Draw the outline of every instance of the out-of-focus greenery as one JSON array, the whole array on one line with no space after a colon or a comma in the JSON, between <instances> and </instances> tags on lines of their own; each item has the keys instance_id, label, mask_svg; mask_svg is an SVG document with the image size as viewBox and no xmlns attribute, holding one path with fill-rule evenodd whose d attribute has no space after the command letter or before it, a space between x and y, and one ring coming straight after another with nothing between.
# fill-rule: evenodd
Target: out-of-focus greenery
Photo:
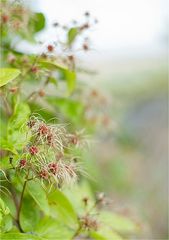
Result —
<instances>
[{"instance_id":1,"label":"out-of-focus greenery","mask_svg":"<svg viewBox=\"0 0 169 240\"><path fill-rule=\"evenodd\" d=\"M100 166L89 159L94 157L89 153L91 149L85 151L89 138L99 135L99 128L109 127L110 118L107 113L106 98L96 90L90 90L87 85L79 84L78 79L78 73L72 52L79 35L89 28L89 24L83 23L76 27L68 26L63 28L66 32L66 41L61 45L62 53L59 57L54 50L56 45L48 44L42 54L35 55L31 53L22 52L15 47L22 40L30 41L36 45L36 33L42 30L45 26L45 16L41 13L35 13L18 2L3 0L1 4L1 33L2 37L1 49L3 64L0 77L1 85L1 126L2 130L1 141L1 187L0 213L1 229L1 239L57 239L62 240L79 239L103 239L108 240L127 239L140 233L141 227L136 220L122 214L110 211L110 207L103 207L106 200L102 193L97 196L95 190L99 188L104 190L108 189L105 185L109 178L109 174L103 179L98 170ZM55 156L55 162L51 162L53 146L48 135L49 126L53 129L53 125L47 124L50 120L53 124L53 118L56 126L63 128L60 124L67 123L68 134L63 131L66 139L63 147L59 131L57 136L53 135L61 146L55 153L62 153L62 156ZM74 157L68 160L76 166L80 157L79 166L83 166L77 183L73 187L64 185L64 180L71 180L75 174L75 170L71 166L69 162L61 162L67 175L57 175L49 169L51 163L57 168L63 156L69 157L69 154ZM109 173L113 172L116 177L116 182L112 188L117 189L130 189L129 183L125 183L125 169L122 164L122 160L117 159L112 165ZM40 122L44 124L43 129L37 128L32 136L28 129ZM38 152L37 145L40 152L44 148L42 159L35 158ZM82 47L84 51L90 50L85 38ZM116 141L126 142L117 132ZM31 114L38 116L35 121L30 119ZM42 160L43 166L41 170L38 165ZM47 126L47 134L45 138L41 135L45 134ZM105 175L109 172L105 168ZM85 13L88 20L89 14ZM86 134L81 130L86 129ZM44 122L37 118L43 118Z\"/></svg>"},{"instance_id":2,"label":"out-of-focus greenery","mask_svg":"<svg viewBox=\"0 0 169 240\"><path fill-rule=\"evenodd\" d=\"M88 162L90 171L97 181L92 183L93 188L99 191L106 191L111 195L114 200L112 207L117 208L120 212L127 208L127 214L135 215L132 210L135 209L138 215L143 216L144 222L149 221L144 234L143 238L150 237L167 239L168 226L167 225L167 169L166 171L167 164L167 93L168 89L167 84L167 66L165 56L150 58L145 55L145 58L138 58L134 61L121 59L122 64L118 66L119 70L110 72L108 69L107 79L100 80L99 83L103 89L113 96L111 113L116 125L112 135L108 134L107 138L102 137L99 144L95 149L93 155ZM122 202L119 207L118 201ZM159 204L160 208L155 208ZM95 164L98 167L94 168Z\"/></svg>"}]
</instances>

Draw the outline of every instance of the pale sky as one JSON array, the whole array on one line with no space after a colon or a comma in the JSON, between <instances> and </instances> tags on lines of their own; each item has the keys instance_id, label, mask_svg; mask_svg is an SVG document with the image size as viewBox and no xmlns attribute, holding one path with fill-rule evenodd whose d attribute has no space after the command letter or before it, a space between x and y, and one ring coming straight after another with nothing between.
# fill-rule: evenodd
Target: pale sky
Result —
<instances>
[{"instance_id":1,"label":"pale sky","mask_svg":"<svg viewBox=\"0 0 169 240\"><path fill-rule=\"evenodd\" d=\"M63 24L67 23L73 19L80 19L83 14L86 10L91 12L92 16L98 17L99 23L91 34L92 42L96 49L114 50L121 49L121 51L128 49L151 48L158 46L161 37L165 28L167 12L167 0L39 0L35 2L37 10L44 12L48 19L48 23L49 25L55 20Z\"/></svg>"}]
</instances>

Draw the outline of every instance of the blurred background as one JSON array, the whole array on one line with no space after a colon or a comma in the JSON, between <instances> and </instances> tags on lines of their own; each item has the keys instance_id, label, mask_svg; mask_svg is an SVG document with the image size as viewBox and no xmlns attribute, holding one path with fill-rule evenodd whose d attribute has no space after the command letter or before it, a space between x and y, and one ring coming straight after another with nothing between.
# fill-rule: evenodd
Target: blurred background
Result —
<instances>
[{"instance_id":1,"label":"blurred background","mask_svg":"<svg viewBox=\"0 0 169 240\"><path fill-rule=\"evenodd\" d=\"M142 239L167 239L168 233L167 234L168 221L167 217L168 189L167 183L168 173L167 156L168 158L168 126L167 117L168 113L167 78L167 67L168 37L167 0L87 0L83 1L75 0L64 0L60 1L54 0L38 0L29 2L36 11L42 11L47 18L47 25L45 30L37 36L39 40L51 42L54 37L52 25L55 21L65 25L71 20L79 20L85 11L89 11L92 15L97 18L99 23L90 32L91 37L90 42L91 50L85 54L80 52L78 53L82 66L96 72L96 74L85 77L85 81L94 88L100 89L109 100L110 105L109 112L113 126L113 131L108 129L101 129L96 135L97 142L89 153L86 153L86 164L89 172L94 178L91 183L95 191L104 191L112 201L112 209L115 211L123 212L127 215L142 219L144 231Z\"/></svg>"}]
</instances>

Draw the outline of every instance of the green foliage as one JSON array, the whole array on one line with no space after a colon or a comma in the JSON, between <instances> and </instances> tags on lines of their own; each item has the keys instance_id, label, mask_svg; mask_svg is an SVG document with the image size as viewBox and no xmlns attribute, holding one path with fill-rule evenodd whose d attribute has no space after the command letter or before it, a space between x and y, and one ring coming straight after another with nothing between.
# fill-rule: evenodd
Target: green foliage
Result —
<instances>
[{"instance_id":1,"label":"green foliage","mask_svg":"<svg viewBox=\"0 0 169 240\"><path fill-rule=\"evenodd\" d=\"M38 209L35 201L29 196L26 196L23 202L21 214L20 218L22 229L26 232L31 232L35 230L35 228L39 222L40 220L40 213L39 209ZM41 199L41 207L43 203Z\"/></svg>"},{"instance_id":2,"label":"green foliage","mask_svg":"<svg viewBox=\"0 0 169 240\"><path fill-rule=\"evenodd\" d=\"M105 225L108 225L114 230L121 233L135 233L139 231L140 230L138 226L138 225L128 218L124 216L113 213L109 213L109 212L102 211L102 212L99 218Z\"/></svg>"},{"instance_id":3,"label":"green foliage","mask_svg":"<svg viewBox=\"0 0 169 240\"><path fill-rule=\"evenodd\" d=\"M4 86L5 85L9 82L13 80L21 73L19 69L5 68L1 68L0 71L0 87Z\"/></svg>"},{"instance_id":4,"label":"green foliage","mask_svg":"<svg viewBox=\"0 0 169 240\"><path fill-rule=\"evenodd\" d=\"M0 124L2 129L2 134L0 138L0 152L2 157L0 174L1 180L0 192L3 196L0 200L0 228L1 232L0 239L5 240L47 240L51 239L66 240L80 239L121 240L121 236L139 232L136 224L128 218L101 209L103 199L96 197L88 180L82 175L87 175L83 169L83 150L88 144L88 140L79 129L90 128L90 122L87 117L94 114L98 109L95 105L92 113L92 104L98 101L104 102L103 98L99 98L99 94L95 91L90 94L86 95L85 90L78 88L78 69L75 62L76 57L72 53L78 36L91 25L87 22L81 25L65 28L66 37L60 48L65 50L59 55L55 49L56 45L48 45L44 52L36 56L31 53L27 54L15 48L16 42L21 40L32 41L36 44L35 37L37 33L45 28L46 21L42 13L34 13L22 4L16 1L11 5L11 1L3 0L0 15L3 22L2 31L2 57L5 68L1 68L0 83L0 96L2 100ZM87 52L88 46L84 38L83 49ZM91 111L88 115L87 108ZM70 185L76 181L74 186Z\"/></svg>"},{"instance_id":5,"label":"green foliage","mask_svg":"<svg viewBox=\"0 0 169 240\"><path fill-rule=\"evenodd\" d=\"M76 73L71 71L65 70L67 71L64 71L66 82L67 80L68 93L71 94L74 90L76 86Z\"/></svg>"},{"instance_id":6,"label":"green foliage","mask_svg":"<svg viewBox=\"0 0 169 240\"><path fill-rule=\"evenodd\" d=\"M71 28L68 32L68 44L71 45L75 40L78 34L78 28L74 27L75 28Z\"/></svg>"},{"instance_id":7,"label":"green foliage","mask_svg":"<svg viewBox=\"0 0 169 240\"><path fill-rule=\"evenodd\" d=\"M7 207L2 199L0 199L0 214L3 215L8 215L10 212L9 208Z\"/></svg>"},{"instance_id":8,"label":"green foliage","mask_svg":"<svg viewBox=\"0 0 169 240\"><path fill-rule=\"evenodd\" d=\"M30 109L28 105L28 104L19 102L21 103L16 104L14 110L13 114L10 118L8 123L7 134L7 142L9 143L9 147L12 143L12 145L16 150L20 150L28 141L28 136L26 136L25 131L27 127L26 125L30 115Z\"/></svg>"},{"instance_id":9,"label":"green foliage","mask_svg":"<svg viewBox=\"0 0 169 240\"><path fill-rule=\"evenodd\" d=\"M12 227L12 220L10 215L8 214L10 214L10 210L9 209L3 201L4 200L0 199L0 231L3 232L9 231Z\"/></svg>"},{"instance_id":10,"label":"green foliage","mask_svg":"<svg viewBox=\"0 0 169 240\"><path fill-rule=\"evenodd\" d=\"M103 230L95 232L94 231L90 233L90 237L92 237L92 239L99 240L111 240L109 239L114 240L123 240L123 238L117 233L107 228L104 228Z\"/></svg>"},{"instance_id":11,"label":"green foliage","mask_svg":"<svg viewBox=\"0 0 169 240\"><path fill-rule=\"evenodd\" d=\"M38 13L34 13L30 19L29 22L29 28L33 31L31 32L36 33L42 30L45 26L45 18L43 14L39 12Z\"/></svg>"},{"instance_id":12,"label":"green foliage","mask_svg":"<svg viewBox=\"0 0 169 240\"><path fill-rule=\"evenodd\" d=\"M57 190L56 190L48 195L48 199L50 207L50 211L51 209L50 215L58 219L60 219L61 222L71 226L72 225L76 225L78 221L77 220L77 216L75 211L72 206L72 205L66 197L61 191Z\"/></svg>"},{"instance_id":13,"label":"green foliage","mask_svg":"<svg viewBox=\"0 0 169 240\"><path fill-rule=\"evenodd\" d=\"M40 209L47 215L49 214L49 207L47 198L46 194L44 190L38 182L28 182L27 187L27 189L30 195L34 200Z\"/></svg>"},{"instance_id":14,"label":"green foliage","mask_svg":"<svg viewBox=\"0 0 169 240\"><path fill-rule=\"evenodd\" d=\"M42 219L41 219L36 229L36 233L37 233L45 239L50 239L52 240L53 238L60 239L66 239L64 240L72 239L74 231L70 228L66 227L60 220L51 218L50 217L46 217Z\"/></svg>"},{"instance_id":15,"label":"green foliage","mask_svg":"<svg viewBox=\"0 0 169 240\"><path fill-rule=\"evenodd\" d=\"M13 233L0 234L1 239L4 240L46 240L46 239L32 234L28 234L18 233L13 232Z\"/></svg>"},{"instance_id":16,"label":"green foliage","mask_svg":"<svg viewBox=\"0 0 169 240\"><path fill-rule=\"evenodd\" d=\"M42 68L45 68L51 70L61 69L62 70L67 70L67 67L62 64L55 62L57 61L54 61L50 62L52 61L40 60L39 63Z\"/></svg>"},{"instance_id":17,"label":"green foliage","mask_svg":"<svg viewBox=\"0 0 169 240\"><path fill-rule=\"evenodd\" d=\"M73 123L77 124L81 123L82 120L83 122L84 111L84 107L82 103L74 100L73 99L61 98L52 97L48 97L47 99L49 103L56 107L58 107L60 111L66 118L71 120Z\"/></svg>"}]
</instances>

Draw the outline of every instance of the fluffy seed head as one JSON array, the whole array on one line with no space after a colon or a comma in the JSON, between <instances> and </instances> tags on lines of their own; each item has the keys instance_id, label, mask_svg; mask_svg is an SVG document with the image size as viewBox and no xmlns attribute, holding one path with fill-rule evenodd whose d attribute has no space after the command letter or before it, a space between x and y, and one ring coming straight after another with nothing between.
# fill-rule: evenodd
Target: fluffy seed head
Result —
<instances>
[{"instance_id":1,"label":"fluffy seed head","mask_svg":"<svg viewBox=\"0 0 169 240\"><path fill-rule=\"evenodd\" d=\"M36 121L34 120L30 120L27 124L28 127L31 128L36 124Z\"/></svg>"},{"instance_id":2,"label":"fluffy seed head","mask_svg":"<svg viewBox=\"0 0 169 240\"><path fill-rule=\"evenodd\" d=\"M39 132L39 134L44 135L46 135L48 132L48 128L45 124L41 124L43 125L40 125L38 130Z\"/></svg>"},{"instance_id":3,"label":"fluffy seed head","mask_svg":"<svg viewBox=\"0 0 169 240\"><path fill-rule=\"evenodd\" d=\"M38 174L40 178L47 179L48 179L48 177L49 175L47 170L43 169L38 173L40 174Z\"/></svg>"},{"instance_id":4,"label":"fluffy seed head","mask_svg":"<svg viewBox=\"0 0 169 240\"><path fill-rule=\"evenodd\" d=\"M29 149L30 154L32 155L36 155L38 152L38 148L35 146L31 146Z\"/></svg>"},{"instance_id":5,"label":"fluffy seed head","mask_svg":"<svg viewBox=\"0 0 169 240\"><path fill-rule=\"evenodd\" d=\"M75 146L78 142L78 137L76 135L72 135L70 139L70 143L74 144Z\"/></svg>"},{"instance_id":6,"label":"fluffy seed head","mask_svg":"<svg viewBox=\"0 0 169 240\"><path fill-rule=\"evenodd\" d=\"M25 167L27 163L26 159L21 159L19 163L19 166L20 168L24 168Z\"/></svg>"},{"instance_id":7,"label":"fluffy seed head","mask_svg":"<svg viewBox=\"0 0 169 240\"><path fill-rule=\"evenodd\" d=\"M98 221L97 223L96 219L94 219L90 216L86 216L82 218L81 217L81 222L84 229L91 230L97 230L98 228Z\"/></svg>"},{"instance_id":8,"label":"fluffy seed head","mask_svg":"<svg viewBox=\"0 0 169 240\"><path fill-rule=\"evenodd\" d=\"M59 169L59 167L57 163L49 163L48 166L49 171L53 174L55 175L58 171Z\"/></svg>"}]
</instances>

